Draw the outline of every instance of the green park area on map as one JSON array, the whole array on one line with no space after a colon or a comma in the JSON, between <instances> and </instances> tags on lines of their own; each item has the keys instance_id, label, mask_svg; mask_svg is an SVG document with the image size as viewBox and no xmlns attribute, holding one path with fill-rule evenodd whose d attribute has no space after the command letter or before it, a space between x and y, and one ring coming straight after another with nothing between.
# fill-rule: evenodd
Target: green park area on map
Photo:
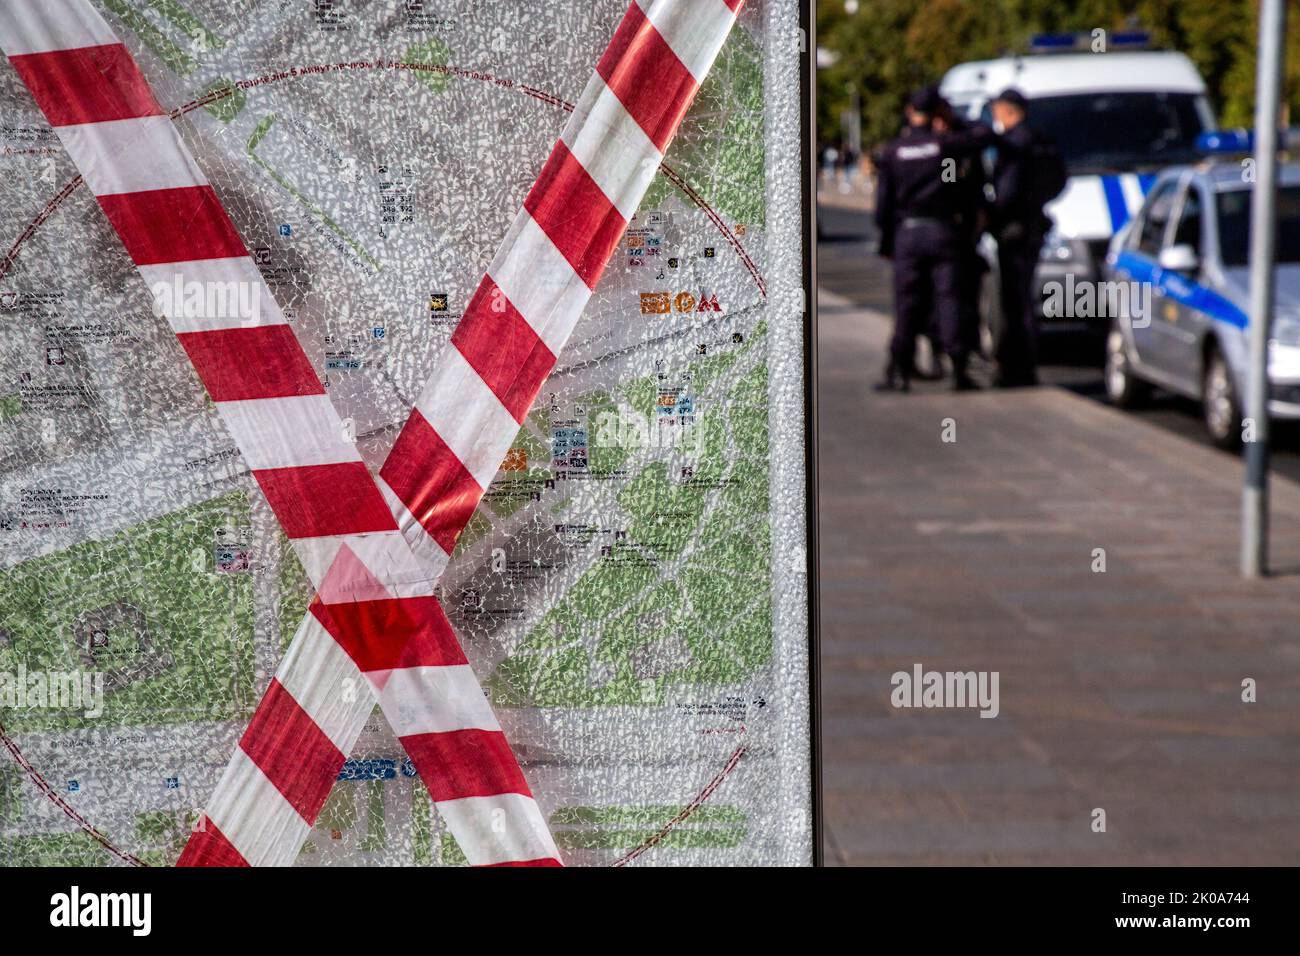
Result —
<instances>
[{"instance_id":1,"label":"green park area on map","mask_svg":"<svg viewBox=\"0 0 1300 956\"><path fill-rule=\"evenodd\" d=\"M222 720L249 716L256 701L252 667L252 581L249 573L217 571L212 554L216 530L247 525L248 503L242 491L136 525L101 541L88 541L51 555L30 560L0 574L0 671L16 675L21 663L27 672L97 672L105 674L105 709L103 717L88 720L83 713L29 708L5 713L8 730L26 731Z\"/></svg>"}]
</instances>

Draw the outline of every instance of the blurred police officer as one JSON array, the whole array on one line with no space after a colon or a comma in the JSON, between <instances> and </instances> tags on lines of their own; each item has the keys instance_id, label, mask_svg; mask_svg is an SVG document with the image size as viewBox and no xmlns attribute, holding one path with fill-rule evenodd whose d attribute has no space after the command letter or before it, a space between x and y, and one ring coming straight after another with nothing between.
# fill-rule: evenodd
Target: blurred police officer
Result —
<instances>
[{"instance_id":1,"label":"blurred police officer","mask_svg":"<svg viewBox=\"0 0 1300 956\"><path fill-rule=\"evenodd\" d=\"M918 314L928 316L927 320L916 330L916 339L926 341L926 363L922 363L913 349L913 363L908 376L908 380L938 381L946 377L941 358L940 338L931 302L927 300L914 303ZM918 114L913 105L912 97L904 106L900 137L905 138L927 129L924 114ZM872 153L873 168L878 170L884 153L889 144L884 144L875 148ZM937 117L931 117L929 128L937 128ZM928 296L929 289L918 290L922 296Z\"/></svg>"},{"instance_id":2,"label":"blurred police officer","mask_svg":"<svg viewBox=\"0 0 1300 956\"><path fill-rule=\"evenodd\" d=\"M1034 274L1051 220L1044 214L1044 206L1064 188L1066 175L1060 152L1049 138L1030 127L1028 100L1016 89L1007 89L992 102L993 117L1000 134L993 178L995 197L991 212L990 230L998 241L1002 324L995 351L998 368L996 383L1004 388L1037 384L1037 317L1034 299Z\"/></svg>"},{"instance_id":3,"label":"blurred police officer","mask_svg":"<svg viewBox=\"0 0 1300 956\"><path fill-rule=\"evenodd\" d=\"M988 224L986 189L988 178L985 168L978 155L972 154L960 158L956 173L962 201L958 214L959 251L957 262L958 272L958 332L969 354L980 350L979 332L979 306L981 281L988 267L979 250L979 241ZM944 99L930 125L938 133L963 132L970 126Z\"/></svg>"},{"instance_id":4,"label":"blurred police officer","mask_svg":"<svg viewBox=\"0 0 1300 956\"><path fill-rule=\"evenodd\" d=\"M916 336L926 329L932 308L942 348L952 363L954 389L974 387L967 372L968 344L960 333L960 214L965 200L957 176L959 163L992 142L991 130L978 125L959 131L939 132L932 128L932 119L944 104L936 89L931 87L915 92L909 102L907 131L880 151L875 218L881 235L880 254L894 262L895 323L886 375L877 389L906 391L914 374Z\"/></svg>"}]
</instances>

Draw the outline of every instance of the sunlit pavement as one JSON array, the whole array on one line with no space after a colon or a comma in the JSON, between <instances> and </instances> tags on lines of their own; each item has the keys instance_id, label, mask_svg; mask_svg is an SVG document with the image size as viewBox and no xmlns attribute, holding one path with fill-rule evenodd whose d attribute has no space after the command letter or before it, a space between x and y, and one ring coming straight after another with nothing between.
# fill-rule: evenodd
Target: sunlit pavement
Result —
<instances>
[{"instance_id":1,"label":"sunlit pavement","mask_svg":"<svg viewBox=\"0 0 1300 956\"><path fill-rule=\"evenodd\" d=\"M1296 864L1300 854L1300 486L1284 477L1274 482L1274 579L1247 585L1236 574L1241 463L1195 439L1061 387L956 395L926 384L910 395L873 393L888 334L888 273L861 242L822 244L823 279L852 295L820 295L820 509L823 717L827 859L831 863ZM894 709L890 676L920 663L928 671L998 671L1000 715L983 720L975 709ZM1256 681L1258 702L1242 702L1242 681ZM1105 811L1105 832L1094 832L1097 808Z\"/></svg>"}]
</instances>

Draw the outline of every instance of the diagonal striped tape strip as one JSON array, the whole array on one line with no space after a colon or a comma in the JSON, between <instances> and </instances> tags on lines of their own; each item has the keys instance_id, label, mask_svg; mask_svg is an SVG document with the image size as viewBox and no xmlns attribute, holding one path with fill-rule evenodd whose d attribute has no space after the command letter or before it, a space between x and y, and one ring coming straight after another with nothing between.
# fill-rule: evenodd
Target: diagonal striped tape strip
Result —
<instances>
[{"instance_id":1,"label":"diagonal striped tape strip","mask_svg":"<svg viewBox=\"0 0 1300 956\"><path fill-rule=\"evenodd\" d=\"M476 379L497 401L478 401L476 421L452 420L436 384L425 392L384 472L394 480L381 489L409 538L417 520L448 553L501 458L516 428L491 428L503 410L514 422L520 421L553 363L661 157L659 147L665 145L732 24L736 4L652 2L633 4L481 287L470 316L488 318L485 308L506 316L511 327L504 359L484 347L486 322L462 326L444 362L465 381ZM489 732L440 731L402 735L408 751L446 768L441 778L426 779L443 815L471 829L474 806L497 817L510 805L511 773L489 772L518 765L498 759L505 740ZM192 840L192 861L229 859L227 830L248 824L247 806L222 828L214 818L205 838ZM237 754L228 773L250 793L267 792L266 771ZM219 221L198 234L213 256L230 251ZM417 697L421 673L437 673L431 667L389 687L405 688L384 710ZM668 93L666 105L645 97L633 79L653 75ZM292 377L275 387L289 395L310 393L310 385ZM298 839L296 827L276 824L274 811L262 814L287 841ZM276 684L265 703L271 714L283 707L282 684ZM246 743L273 771L277 766L270 753L246 735ZM156 263L159 253L140 236L138 258ZM484 805L483 780L503 791ZM304 656L291 652L285 663L304 669ZM478 861L470 850L471 862L521 862L487 855ZM537 817L535 804L518 809L520 815ZM468 790L456 799L447 779ZM270 717L254 726L263 729L280 725ZM191 207L204 210L206 196L196 196ZM530 854L525 839L512 852ZM307 762L328 769L329 760ZM451 378L434 373L434 384ZM239 396L240 381L228 383ZM550 268L535 270L538 259ZM429 482L425 471L442 478ZM214 798L213 807L230 803Z\"/></svg>"},{"instance_id":2,"label":"diagonal striped tape strip","mask_svg":"<svg viewBox=\"0 0 1300 956\"><path fill-rule=\"evenodd\" d=\"M334 602L385 599L405 601L403 613L383 619L390 640L437 630L459 651L455 638L429 592L432 576L412 556L389 505L395 498L377 485L351 444L341 440L343 428L313 368L267 290L216 195L166 118L129 54L87 2L0 1L0 44L66 145L141 274L168 290L196 282L251 286L272 308L251 314L190 315L181 309L179 295L161 306L322 596ZM238 858L246 862L291 862L283 847L295 846L315 818L342 761L360 726L346 720L330 735L284 684L275 680L241 743L230 772L243 775L254 801L213 801L206 849L193 854L209 861ZM487 862L525 862L557 856L539 815L522 804L532 799L517 763L503 738L482 757L493 762L485 776L507 779L519 806L512 804ZM411 756L424 777L448 792L464 774L463 768L445 764L447 754L411 748ZM355 635L338 627L329 633L342 647L355 642ZM457 676L483 697L467 666ZM462 838L477 836L474 826L459 821ZM310 686L294 685L311 704ZM354 618L339 613L347 628ZM466 796L483 796L479 786Z\"/></svg>"},{"instance_id":3,"label":"diagonal striped tape strip","mask_svg":"<svg viewBox=\"0 0 1300 956\"><path fill-rule=\"evenodd\" d=\"M671 134L732 28L740 3L721 0L638 0L629 9L590 82L445 350L380 473L385 485L401 503L403 532L424 531L449 555L577 321L617 241L661 161L662 115L674 116ZM360 668L374 682L381 673L389 682L379 696L408 753L432 743L392 713L421 713L422 701L438 695L438 689L424 682L437 668L428 667L393 685L390 670L372 662ZM648 68L639 60L667 56L678 64L657 66L677 79L659 91L673 103L658 107L638 93L619 95L604 78L644 75ZM445 819L467 820L470 813L508 809L509 805L440 798L440 782L425 779ZM280 669L280 677L314 667L310 655L292 657ZM333 670L320 683L336 682L325 695L334 699L352 676ZM457 758L450 752L440 759L456 777ZM445 737L445 745L469 746L470 740ZM466 852L472 862L488 862L489 857Z\"/></svg>"}]
</instances>

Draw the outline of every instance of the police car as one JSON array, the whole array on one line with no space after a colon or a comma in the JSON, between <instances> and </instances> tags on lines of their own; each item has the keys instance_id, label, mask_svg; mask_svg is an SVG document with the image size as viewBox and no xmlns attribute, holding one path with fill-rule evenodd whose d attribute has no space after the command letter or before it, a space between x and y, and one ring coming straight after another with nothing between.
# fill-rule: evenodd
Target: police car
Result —
<instances>
[{"instance_id":1,"label":"police car","mask_svg":"<svg viewBox=\"0 0 1300 956\"><path fill-rule=\"evenodd\" d=\"M1115 238L1107 259L1107 276L1114 283L1139 283L1149 289L1149 307L1124 310L1113 318L1107 341L1105 381L1110 399L1121 408L1137 404L1153 384L1202 402L1205 426L1215 444L1232 449L1241 442L1241 399L1247 383L1249 325L1248 261L1251 185L1239 158L1168 169L1157 177L1138 216ZM1279 167L1276 300L1269 354L1269 413L1279 419L1300 419L1300 163L1288 162Z\"/></svg>"},{"instance_id":2,"label":"police car","mask_svg":"<svg viewBox=\"0 0 1300 956\"><path fill-rule=\"evenodd\" d=\"M940 91L965 117L991 123L990 101L1005 89L1015 87L1030 100L1029 124L1057 141L1070 175L1066 188L1045 210L1054 223L1043 245L1037 277L1039 288L1072 276L1075 282L1096 282L1111 239L1138 209L1161 168L1197 160L1196 137L1215 126L1204 83L1192 62L1180 52L1146 50L1147 36L1140 33L1035 36L1029 55L962 64L952 68L941 81ZM1105 333L1106 324L1076 317L1045 315L1042 328ZM982 309L986 322L997 319L996 281L986 282ZM988 239L982 253L996 269L996 246ZM1043 295L1035 296L1042 314Z\"/></svg>"}]
</instances>

